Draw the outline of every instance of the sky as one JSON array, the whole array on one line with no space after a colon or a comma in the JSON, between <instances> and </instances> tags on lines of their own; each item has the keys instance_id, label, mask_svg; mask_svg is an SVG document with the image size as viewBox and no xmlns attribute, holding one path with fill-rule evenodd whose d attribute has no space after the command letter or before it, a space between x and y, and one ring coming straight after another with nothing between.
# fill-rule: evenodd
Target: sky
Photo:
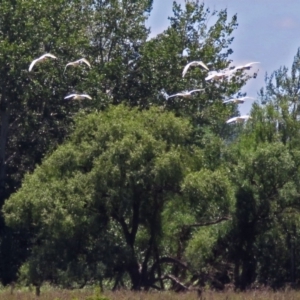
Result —
<instances>
[{"instance_id":1,"label":"sky","mask_svg":"<svg viewBox=\"0 0 300 300\"><path fill-rule=\"evenodd\" d=\"M270 74L281 66L285 66L290 69L295 55L300 45L300 0L204 0L205 5L211 9L221 10L226 8L228 13L229 18L237 13L238 28L233 32L234 40L231 46L233 53L229 58L233 61L232 66L255 61L260 62L258 75L256 79L252 79L242 88L241 92L246 92L248 96L257 98L257 94L261 87L265 86L264 81L266 72ZM151 37L153 37L167 28L169 24L168 16L172 16L172 8L173 0L154 0L153 9L147 24L151 29ZM242 115L249 112L253 101L248 101L238 106ZM185 0L177 0L176 2L184 5Z\"/></svg>"}]
</instances>

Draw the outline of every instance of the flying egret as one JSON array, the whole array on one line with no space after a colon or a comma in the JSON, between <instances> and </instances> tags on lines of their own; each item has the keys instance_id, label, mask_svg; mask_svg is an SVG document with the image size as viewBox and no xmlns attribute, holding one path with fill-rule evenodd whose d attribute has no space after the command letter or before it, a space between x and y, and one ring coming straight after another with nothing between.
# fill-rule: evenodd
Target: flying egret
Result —
<instances>
[{"instance_id":1,"label":"flying egret","mask_svg":"<svg viewBox=\"0 0 300 300\"><path fill-rule=\"evenodd\" d=\"M196 90L186 91L180 92L176 94L169 96L168 95L168 99L172 97L177 97L175 96L181 97L188 98L192 96L192 93L199 91L203 91L205 89L194 89Z\"/></svg>"},{"instance_id":2,"label":"flying egret","mask_svg":"<svg viewBox=\"0 0 300 300\"><path fill-rule=\"evenodd\" d=\"M224 78L230 75L232 73L231 69L230 71L227 70L225 71L216 72L218 71L212 71L205 79L206 81L213 80L219 80Z\"/></svg>"},{"instance_id":3,"label":"flying egret","mask_svg":"<svg viewBox=\"0 0 300 300\"><path fill-rule=\"evenodd\" d=\"M244 70L250 70L254 64L258 64L261 62L251 62L249 63L248 63L244 65L238 66L233 69L233 71Z\"/></svg>"},{"instance_id":4,"label":"flying egret","mask_svg":"<svg viewBox=\"0 0 300 300\"><path fill-rule=\"evenodd\" d=\"M201 61L193 61L189 63L184 67L182 74L182 77L184 77L186 73L190 66L201 66L207 70L209 71L208 67Z\"/></svg>"},{"instance_id":5,"label":"flying egret","mask_svg":"<svg viewBox=\"0 0 300 300\"><path fill-rule=\"evenodd\" d=\"M245 102L245 100L250 99L254 99L252 100L256 99L252 97L242 97L238 98L233 98L222 102L225 104L228 103L232 103L241 104Z\"/></svg>"},{"instance_id":6,"label":"flying egret","mask_svg":"<svg viewBox=\"0 0 300 300\"><path fill-rule=\"evenodd\" d=\"M227 124L235 122L236 123L240 123L245 121L249 119L250 118L252 117L248 115L244 115L240 116L231 118L226 121Z\"/></svg>"},{"instance_id":7,"label":"flying egret","mask_svg":"<svg viewBox=\"0 0 300 300\"><path fill-rule=\"evenodd\" d=\"M29 71L31 71L33 67L36 63L42 62L49 58L57 59L58 58L53 55L49 53L47 53L38 58L32 61L29 67Z\"/></svg>"},{"instance_id":8,"label":"flying egret","mask_svg":"<svg viewBox=\"0 0 300 300\"><path fill-rule=\"evenodd\" d=\"M91 66L89 62L84 58L82 58L73 62L69 62L65 67L64 72L65 73L67 67L70 66L77 66L83 63L84 63L91 68Z\"/></svg>"},{"instance_id":9,"label":"flying egret","mask_svg":"<svg viewBox=\"0 0 300 300\"><path fill-rule=\"evenodd\" d=\"M66 99L71 99L72 97L72 100L81 100L85 98L92 100L90 99L92 99L89 95L85 94L71 94L63 98Z\"/></svg>"}]
</instances>

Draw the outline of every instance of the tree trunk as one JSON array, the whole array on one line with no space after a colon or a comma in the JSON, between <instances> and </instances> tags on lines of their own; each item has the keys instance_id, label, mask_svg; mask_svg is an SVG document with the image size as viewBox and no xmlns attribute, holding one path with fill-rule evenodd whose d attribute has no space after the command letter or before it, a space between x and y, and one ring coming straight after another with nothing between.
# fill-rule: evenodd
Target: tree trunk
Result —
<instances>
[{"instance_id":1,"label":"tree trunk","mask_svg":"<svg viewBox=\"0 0 300 300\"><path fill-rule=\"evenodd\" d=\"M0 147L0 206L1 208L3 204L6 196L5 193L6 167L6 146L8 133L9 125L9 110L6 106L4 102L4 95L2 95L0 111L1 124Z\"/></svg>"},{"instance_id":2,"label":"tree trunk","mask_svg":"<svg viewBox=\"0 0 300 300\"><path fill-rule=\"evenodd\" d=\"M38 296L39 298L40 294L40 286L36 286L36 293L35 291L36 296Z\"/></svg>"},{"instance_id":3,"label":"tree trunk","mask_svg":"<svg viewBox=\"0 0 300 300\"><path fill-rule=\"evenodd\" d=\"M141 290L142 284L143 286L142 279L142 275L139 269L139 264L135 261L128 266L128 272L130 276L132 285L131 289L135 291L137 291Z\"/></svg>"}]
</instances>

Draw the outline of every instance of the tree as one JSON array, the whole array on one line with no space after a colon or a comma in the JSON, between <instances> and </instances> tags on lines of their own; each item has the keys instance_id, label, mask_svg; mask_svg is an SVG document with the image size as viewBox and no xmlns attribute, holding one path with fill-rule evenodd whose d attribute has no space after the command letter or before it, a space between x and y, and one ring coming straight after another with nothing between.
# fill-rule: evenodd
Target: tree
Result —
<instances>
[{"instance_id":1,"label":"tree","mask_svg":"<svg viewBox=\"0 0 300 300\"><path fill-rule=\"evenodd\" d=\"M299 63L300 51L298 49L290 70L286 67L281 67L270 75L266 75L266 86L260 93L263 106L256 105L253 107L252 114L254 120L247 129L248 138L244 138L244 143L247 139L247 147L271 147L282 147L282 156L283 153L292 159L294 166L294 172L284 179L285 172L283 170L281 176L286 183L284 191L277 191L277 194L268 205L271 207L270 211L277 206L277 214L271 213L267 219L268 225L256 232L257 236L255 242L257 262L256 272L257 280L265 284L269 284L275 287L279 287L287 281L295 283L298 269L297 257L296 253L299 248L299 243L297 238L297 234L299 230L299 214L297 200L298 196L298 192L297 188L298 184L299 160L298 148L299 144L299 103L298 99L299 85ZM263 186L267 190L266 178L270 181L274 179L275 172L264 176ZM291 164L286 164L282 161L281 165L285 165L284 168L289 168ZM274 193L282 185L277 184L273 191ZM277 201L281 197L280 204L269 204ZM270 156L275 156L273 152Z\"/></svg>"},{"instance_id":2,"label":"tree","mask_svg":"<svg viewBox=\"0 0 300 300\"><path fill-rule=\"evenodd\" d=\"M289 228L288 233L293 227L290 223L290 215L297 214L299 194L299 149L291 149L279 141L260 141L256 143L254 138L258 132L254 131L250 137L249 132L230 148L231 153L227 157L231 177L236 186L236 207L233 216L233 227L229 236L230 252L229 259L235 263L235 284L237 288L243 289L247 288L258 278L264 283L278 282L278 278L283 274L272 273L266 270L274 266L268 261L262 259L268 255L275 255L274 260L276 262L276 252L270 253L268 242L271 232L275 236L285 228ZM268 281L258 272L259 268L268 276ZM294 220L298 225L297 216ZM282 270L287 269L282 264ZM286 262L282 256L282 262ZM276 264L276 270L280 267Z\"/></svg>"},{"instance_id":3,"label":"tree","mask_svg":"<svg viewBox=\"0 0 300 300\"><path fill-rule=\"evenodd\" d=\"M265 104L269 111L268 116L272 116L274 125L276 126L276 130L283 143L298 144L299 142L299 102L298 95L300 87L300 49L298 49L293 61L290 74L288 74L289 69L284 66L275 71L269 76L266 73L266 87L260 91L260 95L262 103ZM274 113L270 113L272 109Z\"/></svg>"},{"instance_id":4,"label":"tree","mask_svg":"<svg viewBox=\"0 0 300 300\"><path fill-rule=\"evenodd\" d=\"M31 258L27 262L29 270L34 265L36 271L32 280L50 280L56 278L58 270L66 272L69 264L79 264L79 257L86 262L93 257L93 263L102 263L107 269L101 276L115 276L116 285L125 273L129 274L133 289L153 286L156 281L149 269L156 258L161 235L161 215L165 205L172 200L173 195L180 194L180 183L186 171L185 157L190 154L186 142L191 134L191 127L186 120L176 118L172 113L163 113L154 108L147 111L130 110L122 105L102 113L95 113L77 120L76 128L69 141L62 145L39 166L34 173L26 176L21 189L5 202L4 209L7 225L30 231L33 237ZM87 268L92 264L88 261Z\"/></svg>"}]
</instances>

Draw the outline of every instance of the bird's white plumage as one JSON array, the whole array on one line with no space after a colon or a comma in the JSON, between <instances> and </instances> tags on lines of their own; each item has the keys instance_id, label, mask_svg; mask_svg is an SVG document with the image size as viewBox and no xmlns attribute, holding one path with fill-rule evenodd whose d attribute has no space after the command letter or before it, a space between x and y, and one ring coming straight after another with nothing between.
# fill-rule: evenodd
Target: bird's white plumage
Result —
<instances>
[{"instance_id":1,"label":"bird's white plumage","mask_svg":"<svg viewBox=\"0 0 300 300\"><path fill-rule=\"evenodd\" d=\"M215 71L211 71L209 75L205 78L206 81L213 80L218 80L223 79L223 78L228 76L231 75L232 71L231 71L225 70L227 71L221 71L219 72Z\"/></svg>"},{"instance_id":2,"label":"bird's white plumage","mask_svg":"<svg viewBox=\"0 0 300 300\"><path fill-rule=\"evenodd\" d=\"M238 66L233 69L233 71L244 70L248 69L249 70L254 64L258 64L261 62L251 62L244 65Z\"/></svg>"},{"instance_id":3,"label":"bird's white plumage","mask_svg":"<svg viewBox=\"0 0 300 300\"><path fill-rule=\"evenodd\" d=\"M90 99L92 99L89 95L85 94L77 94L73 93L75 94L71 94L63 98L66 99L71 99L72 97L72 100L81 100L85 98L92 100Z\"/></svg>"},{"instance_id":4,"label":"bird's white plumage","mask_svg":"<svg viewBox=\"0 0 300 300\"><path fill-rule=\"evenodd\" d=\"M187 91L180 92L178 93L167 97L169 98L178 96L181 97L189 97L193 94L192 93L199 91L203 91L205 89L193 89L195 90Z\"/></svg>"},{"instance_id":5,"label":"bird's white plumage","mask_svg":"<svg viewBox=\"0 0 300 300\"><path fill-rule=\"evenodd\" d=\"M231 118L226 121L227 124L235 122L237 123L239 122L243 122L249 119L250 118L252 117L248 115L244 115L240 116Z\"/></svg>"},{"instance_id":6,"label":"bird's white plumage","mask_svg":"<svg viewBox=\"0 0 300 300\"><path fill-rule=\"evenodd\" d=\"M256 99L252 97L247 97L247 96L245 97L233 98L222 102L225 104L228 103L235 103L240 104L244 103L247 99L254 99L252 100Z\"/></svg>"},{"instance_id":7,"label":"bird's white plumage","mask_svg":"<svg viewBox=\"0 0 300 300\"><path fill-rule=\"evenodd\" d=\"M30 65L29 67L29 71L31 71L35 64L39 62L41 62L48 58L58 59L57 58L57 57L49 53L47 53L43 55L38 58L33 60Z\"/></svg>"},{"instance_id":8,"label":"bird's white plumage","mask_svg":"<svg viewBox=\"0 0 300 300\"><path fill-rule=\"evenodd\" d=\"M184 77L189 68L189 67L194 66L201 66L205 69L209 71L209 68L201 61L193 61L189 63L184 67L182 74L182 77Z\"/></svg>"},{"instance_id":9,"label":"bird's white plumage","mask_svg":"<svg viewBox=\"0 0 300 300\"><path fill-rule=\"evenodd\" d=\"M89 62L84 58L82 58L75 61L71 62L69 62L65 67L64 72L65 72L67 67L70 66L77 66L82 63L85 63L90 69L91 67L91 66Z\"/></svg>"}]
</instances>

